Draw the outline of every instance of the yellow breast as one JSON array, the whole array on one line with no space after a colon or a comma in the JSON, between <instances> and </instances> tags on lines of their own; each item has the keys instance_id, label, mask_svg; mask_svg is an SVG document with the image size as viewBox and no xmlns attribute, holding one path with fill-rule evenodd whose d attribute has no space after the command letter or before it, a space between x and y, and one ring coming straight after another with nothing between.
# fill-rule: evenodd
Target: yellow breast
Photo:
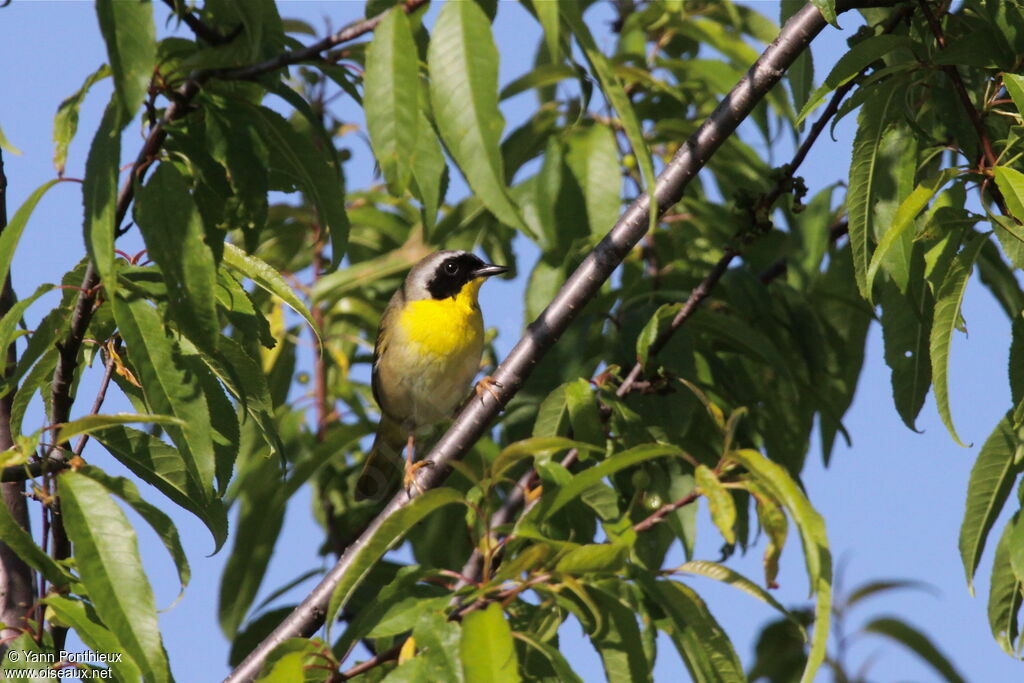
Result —
<instances>
[{"instance_id":1,"label":"yellow breast","mask_svg":"<svg viewBox=\"0 0 1024 683\"><path fill-rule=\"evenodd\" d=\"M414 346L419 354L435 358L451 356L457 358L468 352L481 348L483 329L482 318L477 302L477 293L483 280L475 280L465 285L457 296L438 300L431 299L408 302L401 313L398 323L402 337Z\"/></svg>"}]
</instances>

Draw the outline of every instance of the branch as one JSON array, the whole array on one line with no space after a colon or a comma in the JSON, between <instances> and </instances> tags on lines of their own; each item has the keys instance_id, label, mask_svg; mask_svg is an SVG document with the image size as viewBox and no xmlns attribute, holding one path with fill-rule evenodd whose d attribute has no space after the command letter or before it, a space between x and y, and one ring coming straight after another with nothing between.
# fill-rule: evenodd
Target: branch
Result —
<instances>
[{"instance_id":1,"label":"branch","mask_svg":"<svg viewBox=\"0 0 1024 683\"><path fill-rule=\"evenodd\" d=\"M989 167L997 165L995 156L982 119L971 101L963 81L955 65L942 65L942 70L947 73L962 104L982 144L984 159ZM933 34L940 49L944 50L946 46L945 36L938 20L931 10L927 0L918 0L919 5Z\"/></svg>"},{"instance_id":2,"label":"branch","mask_svg":"<svg viewBox=\"0 0 1024 683\"><path fill-rule=\"evenodd\" d=\"M789 20L776 39L691 138L679 150L657 178L652 199L645 192L628 207L614 227L589 254L492 375L498 387L497 396L469 402L426 458L434 465L420 469L416 489L424 490L441 485L450 470L448 463L461 457L485 430L504 404L521 388L533 368L646 232L652 208L659 215L679 201L688 183L778 81L789 66L826 24L818 9L809 3ZM323 623L332 592L351 568L354 560L385 522L410 503L412 496L403 489L393 498L300 605L267 636L225 680L230 683L255 679L267 655L287 638L309 636ZM852 3L845 3L842 9L848 9Z\"/></svg>"},{"instance_id":3,"label":"branch","mask_svg":"<svg viewBox=\"0 0 1024 683\"><path fill-rule=\"evenodd\" d=\"M375 655L369 659L354 666L340 673L341 680L347 680L355 677L381 664L397 659L405 640L403 642L381 653Z\"/></svg>"},{"instance_id":4,"label":"branch","mask_svg":"<svg viewBox=\"0 0 1024 683\"><path fill-rule=\"evenodd\" d=\"M956 66L952 65L943 65L939 67L947 74L960 101L977 135L982 147L981 157L978 161L979 171L988 176L986 171L998 165L998 160L995 154L983 120L978 110L971 101L969 94ZM946 40L940 23L926 0L917 1L941 51L946 48ZM996 185L990 182L990 176L983 185L988 187L995 202L1003 215L1010 216L1003 194Z\"/></svg>"},{"instance_id":5,"label":"branch","mask_svg":"<svg viewBox=\"0 0 1024 683\"><path fill-rule=\"evenodd\" d=\"M212 46L216 46L229 43L241 33L244 25L240 24L229 34L224 36L216 30L210 27L184 7L179 7L177 0L163 0L164 4L168 6L180 20L184 22L193 32L197 38Z\"/></svg>"},{"instance_id":6,"label":"branch","mask_svg":"<svg viewBox=\"0 0 1024 683\"><path fill-rule=\"evenodd\" d=\"M0 541L0 626L0 644L19 634L27 624L27 614L34 600L34 579L32 569L8 545ZM0 504L5 505L10 515L19 526L31 533L27 500L23 494L24 486L21 482L0 484ZM10 415L14 390L12 387L0 400L0 451L13 447L13 439L10 430ZM0 151L0 234L7 225L6 199L7 181L4 169L2 151ZM0 292L0 316L8 312L15 301L9 272ZM16 348L13 341L4 352L0 375L6 376L16 363ZM6 646L0 645L0 654L6 651Z\"/></svg>"},{"instance_id":7,"label":"branch","mask_svg":"<svg viewBox=\"0 0 1024 683\"><path fill-rule=\"evenodd\" d=\"M251 80L274 70L318 57L320 53L372 31L387 13L383 12L371 18L355 22L309 46L291 51L287 51L269 60L249 66L211 70L210 75L221 79L236 80ZM405 13L410 13L428 2L428 0L405 0L400 6Z\"/></svg>"}]
</instances>

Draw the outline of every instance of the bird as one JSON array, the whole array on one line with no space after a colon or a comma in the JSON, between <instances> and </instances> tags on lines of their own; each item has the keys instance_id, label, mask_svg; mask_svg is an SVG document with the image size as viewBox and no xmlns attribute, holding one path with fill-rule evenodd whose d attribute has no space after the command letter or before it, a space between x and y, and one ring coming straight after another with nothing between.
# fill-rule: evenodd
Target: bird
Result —
<instances>
[{"instance_id":1,"label":"bird","mask_svg":"<svg viewBox=\"0 0 1024 683\"><path fill-rule=\"evenodd\" d=\"M487 278L508 272L508 267L489 264L470 252L459 250L440 250L427 255L412 267L403 284L392 296L380 320L374 351L371 387L381 415L375 438L356 484L355 500L380 499L393 489L403 449L405 453L403 484L407 490L415 483L414 472L425 463L414 463L415 438L428 434L438 422L450 416L469 394L469 387L479 370L484 343L484 326L478 299L479 290ZM497 398L493 385L501 385L486 376L477 386L477 394L487 391Z\"/></svg>"}]
</instances>

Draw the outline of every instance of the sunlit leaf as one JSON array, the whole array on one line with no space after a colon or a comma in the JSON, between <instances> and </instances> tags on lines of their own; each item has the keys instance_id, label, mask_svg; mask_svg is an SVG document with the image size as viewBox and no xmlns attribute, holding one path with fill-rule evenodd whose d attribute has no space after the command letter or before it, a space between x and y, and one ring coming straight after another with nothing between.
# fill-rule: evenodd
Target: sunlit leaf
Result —
<instances>
[{"instance_id":1,"label":"sunlit leaf","mask_svg":"<svg viewBox=\"0 0 1024 683\"><path fill-rule=\"evenodd\" d=\"M1024 461L1019 460L1020 441L1007 414L999 423L984 443L973 466L967 487L966 508L959 535L959 546L969 588L973 594L973 581L989 532L1002 511L1017 478L1024 467Z\"/></svg>"},{"instance_id":2,"label":"sunlit leaf","mask_svg":"<svg viewBox=\"0 0 1024 683\"><path fill-rule=\"evenodd\" d=\"M55 144L54 163L58 175L63 175L67 158L68 148L77 131L80 107L88 91L94 84L111 75L109 66L104 64L86 78L81 88L60 103L54 120L53 139Z\"/></svg>"},{"instance_id":3,"label":"sunlit leaf","mask_svg":"<svg viewBox=\"0 0 1024 683\"><path fill-rule=\"evenodd\" d=\"M463 671L466 680L483 683L511 683L521 680L511 631L500 606L494 602L483 609L472 612L463 619L461 634L461 647Z\"/></svg>"},{"instance_id":4,"label":"sunlit leaf","mask_svg":"<svg viewBox=\"0 0 1024 683\"><path fill-rule=\"evenodd\" d=\"M155 28L152 4L147 2L124 2L117 0L97 0L96 11L101 31L106 45L109 62L114 81L116 97L121 111L116 115L121 121L130 119L143 101L152 78L156 60Z\"/></svg>"},{"instance_id":5,"label":"sunlit leaf","mask_svg":"<svg viewBox=\"0 0 1024 683\"><path fill-rule=\"evenodd\" d=\"M948 373L950 347L953 334L958 327L961 317L961 306L971 271L983 245L988 240L987 236L975 236L973 240L964 245L951 264L935 296L935 305L929 345L931 357L933 385L937 408L944 423L956 443L964 446L954 428L949 400Z\"/></svg>"},{"instance_id":6,"label":"sunlit leaf","mask_svg":"<svg viewBox=\"0 0 1024 683\"><path fill-rule=\"evenodd\" d=\"M376 158L392 193L400 196L407 187L412 169L409 163L410 151L416 149L418 135L434 135L430 129L419 131L419 71L417 53L408 19L403 11L389 11L377 26L366 55L366 72L364 78L364 106L368 131Z\"/></svg>"},{"instance_id":7,"label":"sunlit leaf","mask_svg":"<svg viewBox=\"0 0 1024 683\"><path fill-rule=\"evenodd\" d=\"M116 635L122 646L141 668L147 681L169 681L171 677L159 630L153 591L142 567L136 534L124 513L101 484L79 473L66 470L58 479L64 519L68 535L74 546L74 555L81 578L91 601L102 621Z\"/></svg>"},{"instance_id":8,"label":"sunlit leaf","mask_svg":"<svg viewBox=\"0 0 1024 683\"><path fill-rule=\"evenodd\" d=\"M493 39L490 23L483 11L476 2L456 2L443 5L433 30L428 51L428 62L430 70L430 93L435 123L447 149L458 165L471 188L484 204L501 222L536 238L524 223L505 186L499 146L504 120L498 108L498 54Z\"/></svg>"}]
</instances>

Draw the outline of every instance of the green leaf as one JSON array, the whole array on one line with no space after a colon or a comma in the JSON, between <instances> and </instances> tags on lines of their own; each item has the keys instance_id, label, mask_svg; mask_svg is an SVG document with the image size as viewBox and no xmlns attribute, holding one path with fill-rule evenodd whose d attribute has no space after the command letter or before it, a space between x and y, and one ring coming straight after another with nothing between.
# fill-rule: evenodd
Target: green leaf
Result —
<instances>
[{"instance_id":1,"label":"green leaf","mask_svg":"<svg viewBox=\"0 0 1024 683\"><path fill-rule=\"evenodd\" d=\"M607 681L651 681L651 665L642 646L642 637L634 610L624 604L612 594L592 585L584 589L580 587L580 598L586 597L591 600L598 617L597 624L589 632L591 641L601 656ZM614 589L618 582L602 582L601 585Z\"/></svg>"},{"instance_id":2,"label":"green leaf","mask_svg":"<svg viewBox=\"0 0 1024 683\"><path fill-rule=\"evenodd\" d=\"M340 577L330 598L325 623L331 626L340 610L345 606L355 590L371 568L395 542L431 512L442 506L463 501L462 493L449 488L438 488L427 491L413 500L374 528L368 529L366 541L356 551L346 573Z\"/></svg>"},{"instance_id":3,"label":"green leaf","mask_svg":"<svg viewBox=\"0 0 1024 683\"><path fill-rule=\"evenodd\" d=\"M416 150L420 119L418 97L420 88L417 50L405 11L398 9L387 13L374 31L373 39L367 50L364 80L364 105L367 127L374 153L392 194L401 196L408 185L412 168L409 162L411 150ZM432 130L422 130L422 135L433 135Z\"/></svg>"},{"instance_id":4,"label":"green leaf","mask_svg":"<svg viewBox=\"0 0 1024 683\"><path fill-rule=\"evenodd\" d=\"M927 283L916 280L909 283L906 294L901 293L894 283L886 283L881 298L882 314L881 318L886 362L891 369L891 382L895 407L908 428L916 431L915 421L924 403L931 384L931 368L929 342L934 301Z\"/></svg>"},{"instance_id":5,"label":"green leaf","mask_svg":"<svg viewBox=\"0 0 1024 683\"><path fill-rule=\"evenodd\" d=\"M284 164L283 168L272 169L287 176L306 193L316 208L319 221L326 224L331 238L331 257L332 267L337 267L346 253L350 225L344 203L344 187L339 169L326 152L318 149L309 137L298 132L284 117L265 107L253 107L252 111L259 123L265 139L272 153L272 159Z\"/></svg>"},{"instance_id":6,"label":"green leaf","mask_svg":"<svg viewBox=\"0 0 1024 683\"><path fill-rule=\"evenodd\" d=\"M425 238L429 237L436 223L438 211L443 203L448 182L448 173L447 164L434 130L424 113L420 111L418 118L418 134L411 167L412 179L410 188L413 194L422 204Z\"/></svg>"},{"instance_id":7,"label":"green leaf","mask_svg":"<svg viewBox=\"0 0 1024 683\"><path fill-rule=\"evenodd\" d=\"M679 572L684 572L708 578L725 583L761 601L775 609L797 626L806 640L807 634L802 624L767 591L737 572L717 562L699 561L689 561L675 569Z\"/></svg>"},{"instance_id":8,"label":"green leaf","mask_svg":"<svg viewBox=\"0 0 1024 683\"><path fill-rule=\"evenodd\" d=\"M548 662L561 683L583 683L582 679L573 671L569 663L558 649L535 637L531 633L513 632L513 637L525 643L539 652ZM554 5L556 4L542 1L537 5Z\"/></svg>"},{"instance_id":9,"label":"green leaf","mask_svg":"<svg viewBox=\"0 0 1024 683\"><path fill-rule=\"evenodd\" d=\"M156 65L156 43L152 4L148 2L125 2L117 0L96 0L96 10L100 27L106 45L110 67L114 80L116 99L120 107L120 120L129 121L144 100Z\"/></svg>"},{"instance_id":10,"label":"green leaf","mask_svg":"<svg viewBox=\"0 0 1024 683\"><path fill-rule=\"evenodd\" d=\"M729 457L743 465L757 482L786 508L799 530L803 546L811 594L816 596L815 619L809 658L801 680L805 683L810 683L825 658L830 624L832 565L824 520L812 506L800 488L783 467L767 459L759 452L747 448L730 452Z\"/></svg>"},{"instance_id":11,"label":"green leaf","mask_svg":"<svg viewBox=\"0 0 1024 683\"><path fill-rule=\"evenodd\" d=\"M604 446L605 438L596 397L589 381L579 378L564 385L566 405L574 439L600 447Z\"/></svg>"},{"instance_id":12,"label":"green leaf","mask_svg":"<svg viewBox=\"0 0 1024 683\"><path fill-rule=\"evenodd\" d=\"M159 509L142 499L135 484L127 478L110 476L94 466L87 466L77 469L77 473L85 476L100 484L111 493L117 496L131 507L141 517L148 523L164 545L175 564L180 584L179 598L183 595L191 577L191 571L177 529L171 519Z\"/></svg>"},{"instance_id":13,"label":"green leaf","mask_svg":"<svg viewBox=\"0 0 1024 683\"><path fill-rule=\"evenodd\" d=\"M51 188L60 181L55 179L47 182L40 186L25 200L0 234L0 282L6 281L17 245L25 228L29 218L44 194Z\"/></svg>"},{"instance_id":14,"label":"green leaf","mask_svg":"<svg viewBox=\"0 0 1024 683\"><path fill-rule=\"evenodd\" d=\"M101 620L118 638L122 646L141 668L147 681L171 681L167 658L161 639L153 593L142 566L135 532L122 510L99 483L75 471L66 471L58 476L59 492L66 529L75 551L74 557L89 598Z\"/></svg>"},{"instance_id":15,"label":"green leaf","mask_svg":"<svg viewBox=\"0 0 1024 683\"><path fill-rule=\"evenodd\" d=\"M67 586L71 579L70 575L36 544L29 532L24 529L12 515L7 505L0 505L0 538L3 538L3 543L12 550L30 567L36 570L51 583L59 587Z\"/></svg>"},{"instance_id":16,"label":"green leaf","mask_svg":"<svg viewBox=\"0 0 1024 683\"><path fill-rule=\"evenodd\" d=\"M1024 520L1024 516L1018 512L1009 524L1011 525L1010 536L1010 549L1009 556L1011 568L1018 581L1024 582Z\"/></svg>"},{"instance_id":17,"label":"green leaf","mask_svg":"<svg viewBox=\"0 0 1024 683\"><path fill-rule=\"evenodd\" d=\"M2 128L0 128L0 149L5 150L15 155L20 155L21 151L12 144L9 140L4 133Z\"/></svg>"},{"instance_id":18,"label":"green leaf","mask_svg":"<svg viewBox=\"0 0 1024 683\"><path fill-rule=\"evenodd\" d=\"M680 454L680 450L673 446L657 444L644 444L616 454L610 458L573 476L569 482L558 489L554 495L544 494L541 504L537 506L540 519L546 519L591 487L599 483L605 478L621 470L653 458Z\"/></svg>"},{"instance_id":19,"label":"green leaf","mask_svg":"<svg viewBox=\"0 0 1024 683\"><path fill-rule=\"evenodd\" d=\"M424 659L424 680L449 681L453 683L463 683L464 679L460 654L461 629L458 624L448 620L443 612L428 612L420 617L413 631L417 646L422 649L418 658Z\"/></svg>"},{"instance_id":20,"label":"green leaf","mask_svg":"<svg viewBox=\"0 0 1024 683\"><path fill-rule=\"evenodd\" d=\"M837 28L841 28L838 23L835 5L835 0L812 0L812 2L819 10L828 23Z\"/></svg>"},{"instance_id":21,"label":"green leaf","mask_svg":"<svg viewBox=\"0 0 1024 683\"><path fill-rule=\"evenodd\" d=\"M935 646L925 634L900 619L889 617L881 617L872 620L862 628L865 632L878 634L887 637L904 646L916 654L929 665L946 681L953 683L963 683L964 679L959 674L954 666Z\"/></svg>"},{"instance_id":22,"label":"green leaf","mask_svg":"<svg viewBox=\"0 0 1024 683\"><path fill-rule=\"evenodd\" d=\"M60 103L54 120L53 139L55 146L53 162L59 176L63 176L68 152L68 148L77 131L80 107L88 91L94 84L111 75L109 66L104 64L87 77L81 88Z\"/></svg>"},{"instance_id":23,"label":"green leaf","mask_svg":"<svg viewBox=\"0 0 1024 683\"><path fill-rule=\"evenodd\" d=\"M871 301L872 286L878 271L895 246L903 239L907 231L915 227L915 219L942 187L957 174L958 169L949 168L944 170L919 184L897 209L891 224L886 230L873 253L867 271L865 287Z\"/></svg>"},{"instance_id":24,"label":"green leaf","mask_svg":"<svg viewBox=\"0 0 1024 683\"><path fill-rule=\"evenodd\" d=\"M707 499L710 513L713 522L719 530L726 542L731 545L736 543L735 528L737 513L734 500L729 492L721 483L713 471L705 465L698 465L695 471L696 484L701 490L702 495Z\"/></svg>"},{"instance_id":25,"label":"green leaf","mask_svg":"<svg viewBox=\"0 0 1024 683\"><path fill-rule=\"evenodd\" d=\"M518 664L511 631L500 606L492 602L484 609L472 612L463 619L461 634L461 652L464 678L468 681L483 683L515 682L521 680L518 671Z\"/></svg>"},{"instance_id":26,"label":"green leaf","mask_svg":"<svg viewBox=\"0 0 1024 683\"><path fill-rule=\"evenodd\" d=\"M545 44L547 48L547 56L553 62L559 62L561 55L561 25L558 3L541 1L532 3L537 17L543 28Z\"/></svg>"},{"instance_id":27,"label":"green leaf","mask_svg":"<svg viewBox=\"0 0 1024 683\"><path fill-rule=\"evenodd\" d=\"M610 230L618 218L621 206L622 178L619 167L618 151L613 132L604 125L595 124L576 129L567 141L566 161L584 195L587 220L591 235L602 236Z\"/></svg>"},{"instance_id":28,"label":"green leaf","mask_svg":"<svg viewBox=\"0 0 1024 683\"><path fill-rule=\"evenodd\" d=\"M321 668L317 671L314 667L323 667L325 660L322 651L325 647L318 639L290 638L280 643L268 654L259 675L256 679L256 683L298 683L303 682L316 683L327 680L329 673Z\"/></svg>"},{"instance_id":29,"label":"green leaf","mask_svg":"<svg viewBox=\"0 0 1024 683\"><path fill-rule=\"evenodd\" d=\"M644 574L639 577L640 585L650 599L658 605L667 617L658 626L669 634L684 660L694 680L726 683L747 681L742 666L729 638L710 612L703 600L687 585L672 581L656 581Z\"/></svg>"},{"instance_id":30,"label":"green leaf","mask_svg":"<svg viewBox=\"0 0 1024 683\"><path fill-rule=\"evenodd\" d=\"M989 532L1002 510L1018 476L1024 468L1024 460L1017 455L1022 445L1012 424L1011 417L1008 413L1000 421L983 445L972 468L967 488L966 507L959 535L959 547L965 570L968 587L973 595L973 580L982 555Z\"/></svg>"},{"instance_id":31,"label":"green leaf","mask_svg":"<svg viewBox=\"0 0 1024 683\"><path fill-rule=\"evenodd\" d=\"M504 448L493 461L490 468L492 476L496 478L500 477L517 462L528 457L533 457L538 460L551 458L556 453L574 448L589 450L597 450L592 445L557 436L535 436L515 442Z\"/></svg>"},{"instance_id":32,"label":"green leaf","mask_svg":"<svg viewBox=\"0 0 1024 683\"><path fill-rule=\"evenodd\" d=\"M1024 223L1024 174L1012 168L1004 166L997 166L993 171L997 186L1004 197L1011 214L1020 222Z\"/></svg>"},{"instance_id":33,"label":"green leaf","mask_svg":"<svg viewBox=\"0 0 1024 683\"><path fill-rule=\"evenodd\" d=\"M27 298L18 301L9 307L7 311L0 320L0 349L6 349L17 336L16 328L21 320L27 308L44 294L53 290L55 286L51 284L44 284L39 286L33 294Z\"/></svg>"},{"instance_id":34,"label":"green leaf","mask_svg":"<svg viewBox=\"0 0 1024 683\"><path fill-rule=\"evenodd\" d=\"M127 413L119 413L115 414L100 414L90 415L65 423L60 426L57 438L57 443L64 443L77 436L91 433L97 430L117 425L124 425L134 423L147 423L167 425L184 426L183 422L175 417L164 415L132 414Z\"/></svg>"},{"instance_id":35,"label":"green leaf","mask_svg":"<svg viewBox=\"0 0 1024 683\"><path fill-rule=\"evenodd\" d=\"M949 400L948 379L949 352L953 333L960 323L961 306L971 272L982 247L987 241L987 236L975 236L972 241L968 242L956 256L948 269L935 297L935 305L929 345L931 358L934 393L938 410L943 421L957 445L965 446L957 434L953 424Z\"/></svg>"},{"instance_id":36,"label":"green leaf","mask_svg":"<svg viewBox=\"0 0 1024 683\"><path fill-rule=\"evenodd\" d=\"M1017 657L1015 644L1021 632L1018 616L1024 596L1024 583L1016 575L1011 565L1012 535L1015 524L1012 519L1006 526L997 545L993 561L987 610L991 631L997 642L1006 654ZM1014 518L1019 519L1020 512Z\"/></svg>"},{"instance_id":37,"label":"green leaf","mask_svg":"<svg viewBox=\"0 0 1024 683\"><path fill-rule=\"evenodd\" d=\"M856 77L863 69L890 52L901 47L910 47L912 41L906 36L885 34L865 39L855 45L839 59L822 84L813 93L801 109L796 122L798 126L814 109L820 105L827 95Z\"/></svg>"},{"instance_id":38,"label":"green leaf","mask_svg":"<svg viewBox=\"0 0 1024 683\"><path fill-rule=\"evenodd\" d=\"M624 567L629 554L629 547L621 544L587 544L573 548L560 558L556 564L555 571L576 575L592 573L613 573L621 571Z\"/></svg>"},{"instance_id":39,"label":"green leaf","mask_svg":"<svg viewBox=\"0 0 1024 683\"><path fill-rule=\"evenodd\" d=\"M229 391L239 402L246 415L253 419L270 448L270 455L282 454L283 448L274 418L274 409L266 377L258 364L240 344L231 338L225 337L220 340L220 347L215 357L203 354L202 359Z\"/></svg>"},{"instance_id":40,"label":"green leaf","mask_svg":"<svg viewBox=\"0 0 1024 683\"><path fill-rule=\"evenodd\" d=\"M117 680L127 683L142 681L142 673L129 653L123 650L116 636L100 622L95 610L85 602L50 593L43 601L50 608L55 612L58 618L75 630L76 634L92 652L122 654L119 658L111 658L108 665Z\"/></svg>"},{"instance_id":41,"label":"green leaf","mask_svg":"<svg viewBox=\"0 0 1024 683\"><path fill-rule=\"evenodd\" d=\"M608 59L600 50L589 29L583 20L581 6L577 3L558 3L561 15L569 26L600 83L603 93L617 113L641 172L645 187L649 195L653 196L655 181L653 162L640 122L629 98L626 94ZM652 205L650 212L649 228L652 232L657 222L658 210Z\"/></svg>"},{"instance_id":42,"label":"green leaf","mask_svg":"<svg viewBox=\"0 0 1024 683\"><path fill-rule=\"evenodd\" d=\"M116 292L117 282L113 276L115 259L114 246L117 216L118 180L121 148L120 139L124 120L116 102L112 100L108 105L90 147L86 163L86 173L82 186L84 213L84 235L87 251L98 272L109 296ZM118 6L131 3L113 2Z\"/></svg>"},{"instance_id":43,"label":"green leaf","mask_svg":"<svg viewBox=\"0 0 1024 683\"><path fill-rule=\"evenodd\" d=\"M499 99L503 101L534 88L544 88L555 84L567 79L574 78L578 75L576 70L565 64L541 64L508 84L500 92ZM552 6L557 14L557 3L539 2L533 6Z\"/></svg>"},{"instance_id":44,"label":"green leaf","mask_svg":"<svg viewBox=\"0 0 1024 683\"><path fill-rule=\"evenodd\" d=\"M216 297L210 295L215 291L217 281L214 254L206 242L202 219L192 198L185 178L173 163L161 163L145 184L137 188L133 214L147 247L147 253L159 267L166 285L170 312L184 334L203 350L216 350L221 325L217 314Z\"/></svg>"},{"instance_id":45,"label":"green leaf","mask_svg":"<svg viewBox=\"0 0 1024 683\"><path fill-rule=\"evenodd\" d=\"M1024 76L1010 73L1003 73L1003 83L1012 99L1016 107L1019 114L1024 115Z\"/></svg>"},{"instance_id":46,"label":"green leaf","mask_svg":"<svg viewBox=\"0 0 1024 683\"><path fill-rule=\"evenodd\" d=\"M498 53L493 40L491 25L483 11L476 2L454 2L443 6L435 24L428 50L428 61L430 72L430 93L435 123L450 154L456 162L474 193L499 221L537 239L523 220L505 185L500 143L504 120L498 107Z\"/></svg>"},{"instance_id":47,"label":"green leaf","mask_svg":"<svg viewBox=\"0 0 1024 683\"><path fill-rule=\"evenodd\" d=\"M887 87L866 102L860 111L858 128L854 141L847 196L849 236L854 263L854 272L859 290L865 299L871 300L867 275L870 257L869 244L875 238L874 209L877 201L882 172L879 166L883 138L894 114L898 91L896 87Z\"/></svg>"},{"instance_id":48,"label":"green leaf","mask_svg":"<svg viewBox=\"0 0 1024 683\"><path fill-rule=\"evenodd\" d=\"M179 506L193 513L207 526L213 536L217 553L227 537L227 518L223 505L218 498L204 503L204 496L198 483L190 475L182 455L176 448L145 432L125 427L108 427L93 433L93 437L106 447L108 451L138 477L158 490Z\"/></svg>"},{"instance_id":49,"label":"green leaf","mask_svg":"<svg viewBox=\"0 0 1024 683\"><path fill-rule=\"evenodd\" d=\"M320 332L310 312L303 302L298 298L278 271L264 261L254 255L247 254L233 244L225 243L224 248L223 260L225 264L237 272L253 281L256 285L273 295L278 297L293 310L304 318L320 342Z\"/></svg>"},{"instance_id":50,"label":"green leaf","mask_svg":"<svg viewBox=\"0 0 1024 683\"><path fill-rule=\"evenodd\" d=\"M145 395L147 407L154 413L173 416L181 421L182 427L168 425L167 431L183 458L190 475L197 482L204 504L211 498L214 488L215 464L209 410L206 399L191 370L187 367L179 345L165 325L156 309L143 299L126 300L119 296L112 298L114 317L127 348L127 354Z\"/></svg>"}]
</instances>

